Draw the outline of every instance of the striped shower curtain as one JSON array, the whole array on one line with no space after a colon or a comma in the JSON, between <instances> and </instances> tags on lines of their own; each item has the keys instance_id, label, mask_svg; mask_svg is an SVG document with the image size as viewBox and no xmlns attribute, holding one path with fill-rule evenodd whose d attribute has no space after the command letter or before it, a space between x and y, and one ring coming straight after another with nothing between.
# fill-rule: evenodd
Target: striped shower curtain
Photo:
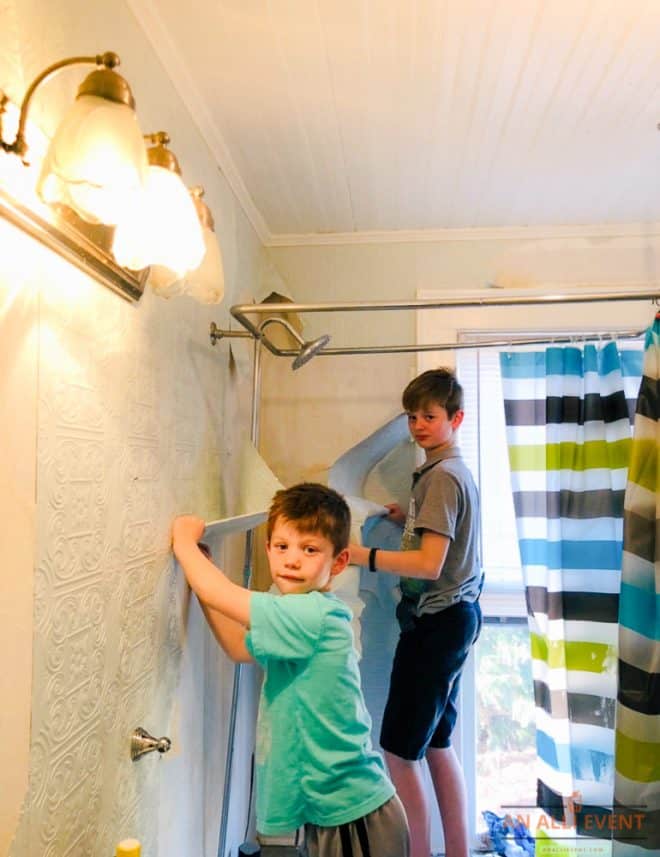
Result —
<instances>
[{"instance_id":1,"label":"striped shower curtain","mask_svg":"<svg viewBox=\"0 0 660 857\"><path fill-rule=\"evenodd\" d=\"M620 351L613 341L603 347L587 344L580 347L553 347L537 352L502 353L501 367L513 494L526 593L532 654L537 734L537 804L552 818L587 834L595 834L584 827L607 825L614 796L614 735L617 677L618 600L622 551L623 505L631 442L631 418L641 373L641 351Z\"/></svg>"},{"instance_id":2,"label":"striped shower curtain","mask_svg":"<svg viewBox=\"0 0 660 857\"><path fill-rule=\"evenodd\" d=\"M660 385L660 322L657 318L647 333L642 381L637 402L629 474L625 497L622 578L619 608L619 684L616 722L615 775L614 801L615 805L615 856L660 854L660 543L658 525L660 521L660 470L657 459L660 436L658 428Z\"/></svg>"}]
</instances>

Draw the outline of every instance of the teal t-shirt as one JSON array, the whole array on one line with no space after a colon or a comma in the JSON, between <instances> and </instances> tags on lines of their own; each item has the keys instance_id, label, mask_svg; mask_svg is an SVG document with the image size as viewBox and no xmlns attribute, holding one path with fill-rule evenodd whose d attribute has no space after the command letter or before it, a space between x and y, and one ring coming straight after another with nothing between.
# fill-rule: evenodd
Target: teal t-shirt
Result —
<instances>
[{"instance_id":1,"label":"teal t-shirt","mask_svg":"<svg viewBox=\"0 0 660 857\"><path fill-rule=\"evenodd\" d=\"M307 594L278 596L265 593L252 593L250 611L250 629L246 637L247 649L266 672L259 705L256 754L257 798L257 831L267 835L281 834L309 822L321 826L335 826L353 821L383 805L395 792L379 753L372 749L370 736L371 720L364 702L350 624L351 612L347 606L331 593L312 592Z\"/></svg>"}]
</instances>

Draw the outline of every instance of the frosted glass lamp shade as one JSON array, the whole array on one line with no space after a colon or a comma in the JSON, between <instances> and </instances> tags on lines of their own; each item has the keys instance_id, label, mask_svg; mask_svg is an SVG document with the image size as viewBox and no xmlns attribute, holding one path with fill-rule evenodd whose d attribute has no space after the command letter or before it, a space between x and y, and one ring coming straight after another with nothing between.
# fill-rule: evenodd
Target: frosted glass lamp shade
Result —
<instances>
[{"instance_id":1,"label":"frosted glass lamp shade","mask_svg":"<svg viewBox=\"0 0 660 857\"><path fill-rule=\"evenodd\" d=\"M165 289L184 277L186 272L197 267L202 260L205 250L201 227L193 204L188 191L177 173L156 165L149 165L144 190L136 201L132 211L128 212L117 226L113 244L113 253L118 264L133 270L139 270L152 265L149 281L156 281Z\"/></svg>"},{"instance_id":2,"label":"frosted glass lamp shade","mask_svg":"<svg viewBox=\"0 0 660 857\"><path fill-rule=\"evenodd\" d=\"M148 284L151 288L159 297L167 299L178 296L183 295L185 284L183 278L177 278L175 273L169 268L159 265L152 265L149 271L149 275L147 280Z\"/></svg>"},{"instance_id":3,"label":"frosted glass lamp shade","mask_svg":"<svg viewBox=\"0 0 660 857\"><path fill-rule=\"evenodd\" d=\"M37 187L39 195L46 203L61 203L70 207L84 220L97 224L115 225L121 220L126 210L132 208L135 195L140 189L146 177L147 161L146 149L134 110L130 106L94 95L80 95L60 125L51 143L43 163Z\"/></svg>"},{"instance_id":4,"label":"frosted glass lamp shade","mask_svg":"<svg viewBox=\"0 0 660 857\"><path fill-rule=\"evenodd\" d=\"M206 252L201 264L186 276L184 286L184 293L202 303L211 304L220 303L225 295L224 274L221 250L215 232L207 227L203 231Z\"/></svg>"},{"instance_id":5,"label":"frosted glass lamp shade","mask_svg":"<svg viewBox=\"0 0 660 857\"><path fill-rule=\"evenodd\" d=\"M169 270L160 266L151 266L148 282L152 289L159 297L168 298L183 295L187 295L202 303L209 304L216 304L221 302L224 296L224 275L221 251L215 234L211 229L204 227L203 234L206 252L200 266L187 274L181 279L173 281Z\"/></svg>"}]
</instances>

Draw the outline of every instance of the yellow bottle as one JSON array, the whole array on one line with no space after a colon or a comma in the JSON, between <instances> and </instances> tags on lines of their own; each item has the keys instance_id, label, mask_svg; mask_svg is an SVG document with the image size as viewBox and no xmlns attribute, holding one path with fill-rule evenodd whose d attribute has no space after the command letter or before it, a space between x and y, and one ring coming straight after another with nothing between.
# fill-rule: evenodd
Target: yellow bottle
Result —
<instances>
[{"instance_id":1,"label":"yellow bottle","mask_svg":"<svg viewBox=\"0 0 660 857\"><path fill-rule=\"evenodd\" d=\"M140 842L136 839L130 838L120 841L116 848L116 853L115 857L140 857L141 853L141 847Z\"/></svg>"}]
</instances>

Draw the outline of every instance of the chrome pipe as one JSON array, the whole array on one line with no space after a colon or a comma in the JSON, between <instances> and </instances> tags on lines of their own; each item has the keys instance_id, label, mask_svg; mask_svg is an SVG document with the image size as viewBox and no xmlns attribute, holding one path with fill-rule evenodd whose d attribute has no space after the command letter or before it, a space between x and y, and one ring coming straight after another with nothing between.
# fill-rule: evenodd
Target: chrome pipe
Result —
<instances>
[{"instance_id":1,"label":"chrome pipe","mask_svg":"<svg viewBox=\"0 0 660 857\"><path fill-rule=\"evenodd\" d=\"M234 747L242 669L242 665L239 661L234 667L232 692L226 754L220 829L217 857L226 857L226 845ZM258 448L261 375L261 337L254 339L250 440ZM246 534L242 579L244 587L249 587L254 546L254 529L249 529ZM248 820L250 812L248 805Z\"/></svg>"},{"instance_id":2,"label":"chrome pipe","mask_svg":"<svg viewBox=\"0 0 660 857\"><path fill-rule=\"evenodd\" d=\"M240 304L230 307L230 313L254 339L260 339L274 356L286 356L295 357L298 352L280 348L270 341L263 331L264 323L256 324L247 316L251 314L261 315L276 312L302 313L313 312L339 312L407 310L415 311L435 309L525 305L547 305L601 302L605 301L658 300L660 293L657 289L635 289L540 295L514 295L474 297L452 297L438 300L378 301L331 303L290 303ZM319 353L325 356L398 353L451 350L476 346L466 344L450 343L416 344L377 346L354 346L330 348L323 348ZM540 344L551 341L566 342L572 339L530 338L526 341L516 340L518 344ZM484 340L484 347L498 347L510 344L508 340Z\"/></svg>"},{"instance_id":3,"label":"chrome pipe","mask_svg":"<svg viewBox=\"0 0 660 857\"><path fill-rule=\"evenodd\" d=\"M256 327L250 326L250 330L229 330L219 328L215 322L211 322L209 335L211 343L214 347L219 339L226 338L252 338L263 343L271 353L278 357L286 353L294 357L292 368L296 370L322 351L330 340L330 336L326 334L312 341L306 341L288 321L278 316L273 316L267 318ZM276 323L285 328L300 345L300 349L296 351L284 351L269 340L264 331L271 323Z\"/></svg>"},{"instance_id":4,"label":"chrome pipe","mask_svg":"<svg viewBox=\"0 0 660 857\"><path fill-rule=\"evenodd\" d=\"M449 297L441 299L413 299L402 301L368 301L333 303L293 303L239 304L231 306L230 313L243 324L241 316L248 314L263 314L277 312L288 313L378 311L438 309L464 307L505 306L539 304L582 303L609 301L652 300L660 298L660 289L647 287L642 289L610 290L591 292L577 292L546 294L496 295L479 296Z\"/></svg>"},{"instance_id":5,"label":"chrome pipe","mask_svg":"<svg viewBox=\"0 0 660 857\"><path fill-rule=\"evenodd\" d=\"M501 347L506 348L528 345L560 344L608 339L638 338L644 334L646 330L627 330L609 331L601 333L521 338L515 337L492 339L482 339L469 342L449 342L379 346L365 346L330 348L324 348L317 353L321 356L336 356L426 352L457 350L476 348ZM295 357L300 353L292 349L277 349L276 356L287 357Z\"/></svg>"}]
</instances>

